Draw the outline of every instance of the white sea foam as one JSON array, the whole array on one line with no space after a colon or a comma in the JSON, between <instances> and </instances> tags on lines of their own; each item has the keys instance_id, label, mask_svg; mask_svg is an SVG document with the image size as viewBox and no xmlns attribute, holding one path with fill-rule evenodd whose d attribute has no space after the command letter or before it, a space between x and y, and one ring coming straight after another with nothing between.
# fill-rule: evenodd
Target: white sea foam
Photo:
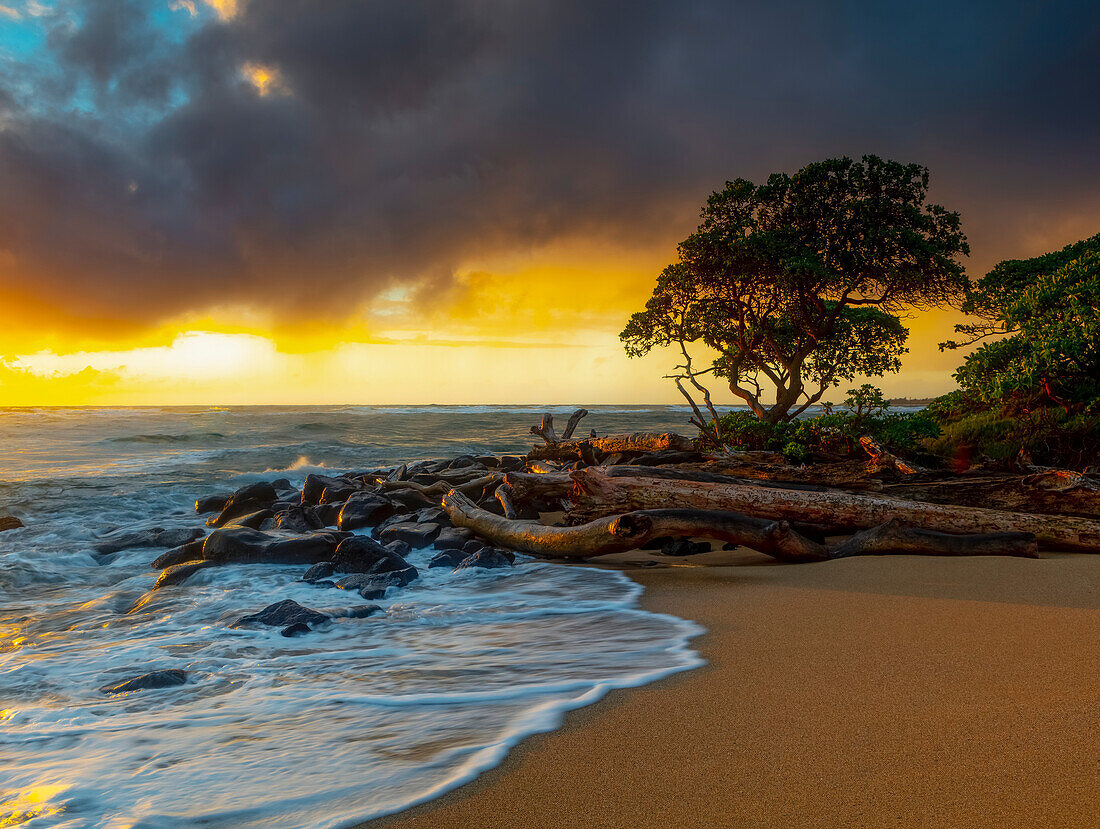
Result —
<instances>
[{"instance_id":1,"label":"white sea foam","mask_svg":"<svg viewBox=\"0 0 1100 829\"><path fill-rule=\"evenodd\" d=\"M701 630L693 623L639 609L640 586L616 572L520 560L515 569L453 572L425 567L431 551L415 551L410 557L423 573L419 580L381 600L382 612L366 619L337 618L309 635L286 640L275 630L232 630L226 622L285 597L324 611L363 604L357 595L300 582L302 568L258 565L207 569L180 586L147 595L156 575L148 566L159 550L128 550L106 557L94 553L95 537L120 526L194 527L200 521L187 507L196 496L259 479L361 468L461 452L516 451L526 444L527 411L502 416L482 411L389 413L340 407L329 410L115 410L0 412L0 510L21 516L28 527L0 534L0 821L19 815L31 827L343 826L433 797L494 765L524 736L556 727L566 710L590 703L611 689L634 686L701 664L688 641ZM98 688L154 669L183 668L190 677L183 686L110 697ZM664 413L592 412L602 430L672 427ZM183 442L141 436L198 435Z\"/></svg>"}]
</instances>

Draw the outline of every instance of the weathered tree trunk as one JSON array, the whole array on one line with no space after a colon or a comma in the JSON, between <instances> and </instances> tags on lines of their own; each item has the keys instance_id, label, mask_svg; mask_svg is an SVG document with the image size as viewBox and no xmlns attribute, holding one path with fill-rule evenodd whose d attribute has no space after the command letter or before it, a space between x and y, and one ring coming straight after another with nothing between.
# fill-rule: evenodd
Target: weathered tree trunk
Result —
<instances>
[{"instance_id":1,"label":"weathered tree trunk","mask_svg":"<svg viewBox=\"0 0 1100 829\"><path fill-rule=\"evenodd\" d=\"M832 550L799 534L785 521L769 521L732 512L679 509L648 510L601 518L578 527L553 527L530 521L513 521L481 509L455 490L443 498L443 506L454 525L467 528L497 545L528 553L561 558L584 559L635 549L651 540L665 536L714 538L753 549L782 561L793 563L817 562L842 557L896 553L931 555L1002 555L1035 557L1036 551L1034 536L1018 533L961 536L903 527L893 522L857 535Z\"/></svg>"},{"instance_id":2,"label":"weathered tree trunk","mask_svg":"<svg viewBox=\"0 0 1100 829\"><path fill-rule=\"evenodd\" d=\"M885 449L880 443L870 436L864 436L859 438L860 445L869 456L873 465L878 469L895 470L903 474L908 475L923 471L921 467L905 462Z\"/></svg>"},{"instance_id":3,"label":"weathered tree trunk","mask_svg":"<svg viewBox=\"0 0 1100 829\"><path fill-rule=\"evenodd\" d=\"M664 507L670 504L705 510L735 510L763 518L798 521L829 526L845 526L855 530L871 528L895 518L907 525L944 532L967 533L1022 532L1034 534L1041 545L1088 551L1100 551L1100 521L1075 517L1031 514L915 502L835 491L807 491L735 484L611 477L598 468L587 468L571 473L576 486L571 497L575 507L571 514L580 521L601 516Z\"/></svg>"},{"instance_id":4,"label":"weathered tree trunk","mask_svg":"<svg viewBox=\"0 0 1100 829\"><path fill-rule=\"evenodd\" d=\"M583 450L586 446L598 454L606 455L625 452L646 453L669 450L682 451L690 451L694 446L689 438L673 433L634 433L576 440L561 441L541 447L535 447L528 455L528 459L547 459L563 461L580 460L584 459Z\"/></svg>"}]
</instances>

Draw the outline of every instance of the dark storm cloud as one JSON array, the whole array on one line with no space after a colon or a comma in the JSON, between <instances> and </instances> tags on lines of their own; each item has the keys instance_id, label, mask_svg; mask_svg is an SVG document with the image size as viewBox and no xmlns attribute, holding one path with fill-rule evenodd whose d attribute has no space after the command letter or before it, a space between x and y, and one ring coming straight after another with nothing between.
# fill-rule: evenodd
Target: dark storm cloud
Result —
<instances>
[{"instance_id":1,"label":"dark storm cloud","mask_svg":"<svg viewBox=\"0 0 1100 829\"><path fill-rule=\"evenodd\" d=\"M46 54L25 72L3 71L0 83L0 245L16 262L11 280L61 304L146 318L222 303L247 302L286 311L340 312L391 279L442 279L470 255L528 246L573 233L624 244L672 243L693 225L698 204L728 177L759 177L829 155L875 153L931 165L936 198L962 212L981 264L1021 252L1018 237L1040 211L1055 225L1086 213L1100 223L1099 110L1090 104L1100 72L1100 13L1090 4L931 3L523 2L516 0L329 2L253 0L232 20L208 19L185 32L138 0L72 0L51 19ZM241 74L247 64L277 68L278 80L262 98Z\"/></svg>"}]
</instances>

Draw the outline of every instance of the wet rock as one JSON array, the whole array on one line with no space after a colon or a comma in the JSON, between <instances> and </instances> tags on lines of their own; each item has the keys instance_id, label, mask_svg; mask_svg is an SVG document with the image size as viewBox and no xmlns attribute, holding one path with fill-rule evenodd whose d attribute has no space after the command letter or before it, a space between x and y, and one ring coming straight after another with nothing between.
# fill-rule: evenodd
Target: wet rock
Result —
<instances>
[{"instance_id":1,"label":"wet rock","mask_svg":"<svg viewBox=\"0 0 1100 829\"><path fill-rule=\"evenodd\" d=\"M399 570L409 566L403 557L367 536L352 536L340 542L333 559L334 572L349 573L357 573L380 572L377 568L381 566L383 570Z\"/></svg>"},{"instance_id":2,"label":"wet rock","mask_svg":"<svg viewBox=\"0 0 1100 829\"><path fill-rule=\"evenodd\" d=\"M331 562L321 562L310 567L303 576L301 580L311 584L328 578L335 572L335 565Z\"/></svg>"},{"instance_id":3,"label":"wet rock","mask_svg":"<svg viewBox=\"0 0 1100 829\"><path fill-rule=\"evenodd\" d=\"M221 493L219 494L214 494L197 499L195 503L195 511L200 514L211 512L220 512L230 498L232 493Z\"/></svg>"},{"instance_id":4,"label":"wet rock","mask_svg":"<svg viewBox=\"0 0 1100 829\"><path fill-rule=\"evenodd\" d=\"M433 543L434 548L439 550L462 549L464 545L473 539L473 532L465 528L460 528L448 527L441 530Z\"/></svg>"},{"instance_id":5,"label":"wet rock","mask_svg":"<svg viewBox=\"0 0 1100 829\"><path fill-rule=\"evenodd\" d=\"M411 489L389 490L386 495L390 500L414 510L433 505L433 502L427 497L418 491Z\"/></svg>"},{"instance_id":6,"label":"wet rock","mask_svg":"<svg viewBox=\"0 0 1100 829\"><path fill-rule=\"evenodd\" d=\"M293 637L312 632L310 626L301 622L297 622L282 629L280 632L283 637Z\"/></svg>"},{"instance_id":7,"label":"wet rock","mask_svg":"<svg viewBox=\"0 0 1100 829\"><path fill-rule=\"evenodd\" d=\"M490 548L486 548L465 558L457 564L456 569L463 569L476 568L491 569L514 566L514 556L504 551Z\"/></svg>"},{"instance_id":8,"label":"wet rock","mask_svg":"<svg viewBox=\"0 0 1100 829\"><path fill-rule=\"evenodd\" d=\"M330 504L320 504L312 508L317 520L325 527L336 526L339 513L343 505L339 503L332 503Z\"/></svg>"},{"instance_id":9,"label":"wet rock","mask_svg":"<svg viewBox=\"0 0 1100 829\"><path fill-rule=\"evenodd\" d=\"M264 509L235 518L228 522L224 527L245 527L253 529L259 529L264 523L273 518L272 510Z\"/></svg>"},{"instance_id":10,"label":"wet rock","mask_svg":"<svg viewBox=\"0 0 1100 829\"><path fill-rule=\"evenodd\" d=\"M14 516L6 515L0 515L0 531L12 530L24 527L24 523Z\"/></svg>"},{"instance_id":11,"label":"wet rock","mask_svg":"<svg viewBox=\"0 0 1100 829\"><path fill-rule=\"evenodd\" d=\"M660 547L662 555L673 557L679 557L702 554L710 551L711 547L710 543L705 541L693 542L688 539L684 538L680 539L669 540Z\"/></svg>"},{"instance_id":12,"label":"wet rock","mask_svg":"<svg viewBox=\"0 0 1100 829\"><path fill-rule=\"evenodd\" d=\"M269 482L258 482L241 488L234 492L225 504L218 516L207 520L207 525L213 527L223 527L233 519L242 516L267 508L278 499L277 493Z\"/></svg>"},{"instance_id":13,"label":"wet rock","mask_svg":"<svg viewBox=\"0 0 1100 829\"><path fill-rule=\"evenodd\" d=\"M438 524L432 523L400 522L388 526L379 532L379 538L383 541L401 540L409 544L415 549L429 547L441 533L441 528Z\"/></svg>"},{"instance_id":14,"label":"wet rock","mask_svg":"<svg viewBox=\"0 0 1100 829\"><path fill-rule=\"evenodd\" d=\"M279 478L271 482L272 487L276 490L277 493L283 494L291 492L297 492L296 488L293 485L287 478Z\"/></svg>"},{"instance_id":15,"label":"wet rock","mask_svg":"<svg viewBox=\"0 0 1100 829\"><path fill-rule=\"evenodd\" d=\"M460 455L449 462L446 468L449 469L459 469L477 466L479 465L477 459L470 455Z\"/></svg>"},{"instance_id":16,"label":"wet rock","mask_svg":"<svg viewBox=\"0 0 1100 829\"><path fill-rule=\"evenodd\" d=\"M366 604L331 612L334 618L351 618L353 619L366 618L379 612L383 609L375 604Z\"/></svg>"},{"instance_id":17,"label":"wet rock","mask_svg":"<svg viewBox=\"0 0 1100 829\"><path fill-rule=\"evenodd\" d=\"M170 586L181 584L196 572L215 565L215 562L203 560L185 562L171 565L164 569L158 578L153 588L155 590Z\"/></svg>"},{"instance_id":18,"label":"wet rock","mask_svg":"<svg viewBox=\"0 0 1100 829\"><path fill-rule=\"evenodd\" d=\"M461 562L470 555L462 550L452 549L448 549L433 556L430 560L428 564L429 569L444 567L453 570Z\"/></svg>"},{"instance_id":19,"label":"wet rock","mask_svg":"<svg viewBox=\"0 0 1100 829\"><path fill-rule=\"evenodd\" d=\"M474 459L478 465L491 469L499 468L501 464L501 460L498 456L487 455L485 456L476 456Z\"/></svg>"},{"instance_id":20,"label":"wet rock","mask_svg":"<svg viewBox=\"0 0 1100 829\"><path fill-rule=\"evenodd\" d=\"M287 532L307 533L322 528L326 525L318 515L315 508L296 505L279 512L274 517L274 527Z\"/></svg>"},{"instance_id":21,"label":"wet rock","mask_svg":"<svg viewBox=\"0 0 1100 829\"><path fill-rule=\"evenodd\" d=\"M342 534L331 532L316 532L301 536L278 536L258 530L234 527L217 530L208 536L203 546L202 558L223 563L262 563L311 564L331 559L338 545L343 538Z\"/></svg>"},{"instance_id":22,"label":"wet rock","mask_svg":"<svg viewBox=\"0 0 1100 829\"><path fill-rule=\"evenodd\" d=\"M483 542L475 538L465 543L461 549L468 555L476 553L488 546Z\"/></svg>"},{"instance_id":23,"label":"wet rock","mask_svg":"<svg viewBox=\"0 0 1100 829\"><path fill-rule=\"evenodd\" d=\"M359 590L360 597L366 600L379 600L384 598L386 591L386 587L364 587Z\"/></svg>"},{"instance_id":24,"label":"wet rock","mask_svg":"<svg viewBox=\"0 0 1100 829\"><path fill-rule=\"evenodd\" d=\"M100 690L107 694L116 694L127 693L135 691L179 686L185 683L187 679L187 673L179 669L167 669L154 671L119 683L103 686Z\"/></svg>"},{"instance_id":25,"label":"wet rock","mask_svg":"<svg viewBox=\"0 0 1100 829\"><path fill-rule=\"evenodd\" d=\"M404 541L398 540L391 540L384 544L385 548L405 559L412 551L412 547Z\"/></svg>"},{"instance_id":26,"label":"wet rock","mask_svg":"<svg viewBox=\"0 0 1100 829\"><path fill-rule=\"evenodd\" d=\"M198 560L203 558L203 548L205 539L198 539L186 543L164 553L153 561L151 566L155 569L162 569L174 565Z\"/></svg>"},{"instance_id":27,"label":"wet rock","mask_svg":"<svg viewBox=\"0 0 1100 829\"><path fill-rule=\"evenodd\" d=\"M377 494L368 492L356 492L344 503L338 514L336 525L341 530L352 530L364 527L374 526L382 520L394 514L396 508L391 502Z\"/></svg>"},{"instance_id":28,"label":"wet rock","mask_svg":"<svg viewBox=\"0 0 1100 829\"><path fill-rule=\"evenodd\" d=\"M259 612L241 617L230 625L233 629L255 624L259 624L276 627L284 627L299 624L311 625L324 623L330 619L328 615L300 605L292 600L288 599L268 606Z\"/></svg>"},{"instance_id":29,"label":"wet rock","mask_svg":"<svg viewBox=\"0 0 1100 829\"><path fill-rule=\"evenodd\" d=\"M385 528L400 523L412 521L412 513L402 506L399 512L381 521L371 529L371 535L376 539Z\"/></svg>"},{"instance_id":30,"label":"wet rock","mask_svg":"<svg viewBox=\"0 0 1100 829\"><path fill-rule=\"evenodd\" d=\"M342 503L358 489L346 479L315 474L311 474L306 477L302 490L301 501L302 505L317 505L323 503Z\"/></svg>"},{"instance_id":31,"label":"wet rock","mask_svg":"<svg viewBox=\"0 0 1100 829\"><path fill-rule=\"evenodd\" d=\"M420 523L434 523L442 525L450 523L448 516L440 507L427 507L416 511L410 520Z\"/></svg>"},{"instance_id":32,"label":"wet rock","mask_svg":"<svg viewBox=\"0 0 1100 829\"><path fill-rule=\"evenodd\" d=\"M358 573L346 576L336 582L336 587L341 589L358 591L384 589L390 587L404 587L419 577L419 571L411 565L401 570L380 571L368 573Z\"/></svg>"},{"instance_id":33,"label":"wet rock","mask_svg":"<svg viewBox=\"0 0 1100 829\"><path fill-rule=\"evenodd\" d=\"M204 533L200 528L188 528L167 530L158 527L135 530L125 530L114 532L93 544L96 552L103 554L115 553L122 550L143 547L171 547L181 545L201 537Z\"/></svg>"},{"instance_id":34,"label":"wet rock","mask_svg":"<svg viewBox=\"0 0 1100 829\"><path fill-rule=\"evenodd\" d=\"M499 468L504 471L523 471L526 467L526 459L524 456L510 455L505 455L500 458Z\"/></svg>"}]
</instances>

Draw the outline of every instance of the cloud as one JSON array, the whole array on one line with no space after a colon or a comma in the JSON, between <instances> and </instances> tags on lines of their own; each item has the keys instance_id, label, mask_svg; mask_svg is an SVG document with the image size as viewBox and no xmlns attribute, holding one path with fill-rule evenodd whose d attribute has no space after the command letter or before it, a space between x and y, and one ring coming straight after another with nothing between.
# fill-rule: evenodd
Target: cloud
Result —
<instances>
[{"instance_id":1,"label":"cloud","mask_svg":"<svg viewBox=\"0 0 1100 829\"><path fill-rule=\"evenodd\" d=\"M896 6L864 3L662 2L511 0L328 2L281 0L205 3L215 11L162 18L139 0L69 0L37 18L46 33L40 51L0 73L0 244L11 265L0 268L0 280L63 310L148 324L217 305L250 305L283 317L339 317L395 284L421 284L421 305L464 296L453 275L497 256L581 238L593 249L641 248L672 253L708 192L733 176L756 178L830 155L874 152L931 165L936 198L963 212L979 267L1021 252L1025 230L1052 247L1067 241L1034 230L1038 218L1054 229L1100 222L1100 160L1094 150L1100 115L1080 105L1097 70L1099 9L1083 2L1036 10L990 2Z\"/></svg>"}]
</instances>

